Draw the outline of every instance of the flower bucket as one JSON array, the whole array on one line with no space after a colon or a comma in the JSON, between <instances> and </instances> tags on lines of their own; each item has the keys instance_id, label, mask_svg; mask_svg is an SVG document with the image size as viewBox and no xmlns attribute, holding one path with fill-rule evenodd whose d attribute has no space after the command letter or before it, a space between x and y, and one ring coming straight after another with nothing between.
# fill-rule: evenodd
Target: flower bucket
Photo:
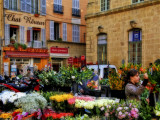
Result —
<instances>
[{"instance_id":1,"label":"flower bucket","mask_svg":"<svg viewBox=\"0 0 160 120\"><path fill-rule=\"evenodd\" d=\"M72 89L74 96L77 92L78 94L78 84L76 82L72 82Z\"/></svg>"}]
</instances>

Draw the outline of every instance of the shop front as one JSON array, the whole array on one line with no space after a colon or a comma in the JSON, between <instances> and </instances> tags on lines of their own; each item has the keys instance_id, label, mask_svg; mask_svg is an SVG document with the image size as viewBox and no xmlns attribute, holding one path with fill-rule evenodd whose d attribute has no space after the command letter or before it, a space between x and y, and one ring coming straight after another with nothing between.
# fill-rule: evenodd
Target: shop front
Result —
<instances>
[{"instance_id":1,"label":"shop front","mask_svg":"<svg viewBox=\"0 0 160 120\"><path fill-rule=\"evenodd\" d=\"M54 47L50 47L50 56L52 60L51 62L52 66L52 69L58 72L61 66L66 65L67 64L67 60L69 57L69 55L68 48L62 48Z\"/></svg>"},{"instance_id":2,"label":"shop front","mask_svg":"<svg viewBox=\"0 0 160 120\"><path fill-rule=\"evenodd\" d=\"M48 51L47 49L35 48L29 48L25 49L19 48L17 50L12 46L8 47L4 47L3 50L3 58L4 68L3 70L4 74L13 76L18 74L18 70L21 69L25 72L22 73L26 74L27 70L27 68L30 68L32 70L41 70L47 66L48 64L48 60L49 56Z\"/></svg>"}]
</instances>

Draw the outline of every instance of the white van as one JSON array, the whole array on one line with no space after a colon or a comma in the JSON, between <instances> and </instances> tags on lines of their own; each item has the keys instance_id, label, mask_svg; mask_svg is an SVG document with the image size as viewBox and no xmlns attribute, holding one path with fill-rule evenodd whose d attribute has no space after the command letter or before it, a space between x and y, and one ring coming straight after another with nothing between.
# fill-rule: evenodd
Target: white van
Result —
<instances>
[{"instance_id":1,"label":"white van","mask_svg":"<svg viewBox=\"0 0 160 120\"><path fill-rule=\"evenodd\" d=\"M106 78L106 77L108 74L108 65L99 65L99 70L100 74L99 77L102 78ZM98 65L87 65L87 68L93 70L95 73L95 71L98 72ZM117 72L118 72L116 66L114 65L109 65L109 69L114 70Z\"/></svg>"}]
</instances>

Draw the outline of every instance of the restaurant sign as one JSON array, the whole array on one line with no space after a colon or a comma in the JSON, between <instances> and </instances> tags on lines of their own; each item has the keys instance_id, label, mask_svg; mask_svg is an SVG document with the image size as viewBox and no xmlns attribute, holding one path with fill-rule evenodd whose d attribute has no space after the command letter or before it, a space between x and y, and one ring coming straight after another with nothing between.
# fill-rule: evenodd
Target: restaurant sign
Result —
<instances>
[{"instance_id":1,"label":"restaurant sign","mask_svg":"<svg viewBox=\"0 0 160 120\"><path fill-rule=\"evenodd\" d=\"M6 12L5 17L7 21L18 22L22 22L23 19L25 22L25 23L39 25L45 25L45 22L41 21L38 21L40 20L33 17L27 16L21 16L17 14L8 13L8 15Z\"/></svg>"},{"instance_id":2,"label":"restaurant sign","mask_svg":"<svg viewBox=\"0 0 160 120\"><path fill-rule=\"evenodd\" d=\"M61 48L51 47L50 49L50 53L59 54L68 54L68 48Z\"/></svg>"}]
</instances>

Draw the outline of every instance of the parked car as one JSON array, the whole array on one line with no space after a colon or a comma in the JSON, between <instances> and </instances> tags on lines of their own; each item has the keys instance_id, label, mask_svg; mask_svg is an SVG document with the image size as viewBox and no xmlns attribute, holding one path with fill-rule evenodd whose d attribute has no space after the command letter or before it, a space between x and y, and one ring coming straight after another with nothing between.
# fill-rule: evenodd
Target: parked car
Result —
<instances>
[{"instance_id":1,"label":"parked car","mask_svg":"<svg viewBox=\"0 0 160 120\"><path fill-rule=\"evenodd\" d=\"M107 78L108 76L108 65L99 65L99 77L103 79L103 78ZM94 72L98 72L98 65L87 65L87 68L93 70ZM109 71L113 71L118 72L117 69L115 65L109 65Z\"/></svg>"}]
</instances>

